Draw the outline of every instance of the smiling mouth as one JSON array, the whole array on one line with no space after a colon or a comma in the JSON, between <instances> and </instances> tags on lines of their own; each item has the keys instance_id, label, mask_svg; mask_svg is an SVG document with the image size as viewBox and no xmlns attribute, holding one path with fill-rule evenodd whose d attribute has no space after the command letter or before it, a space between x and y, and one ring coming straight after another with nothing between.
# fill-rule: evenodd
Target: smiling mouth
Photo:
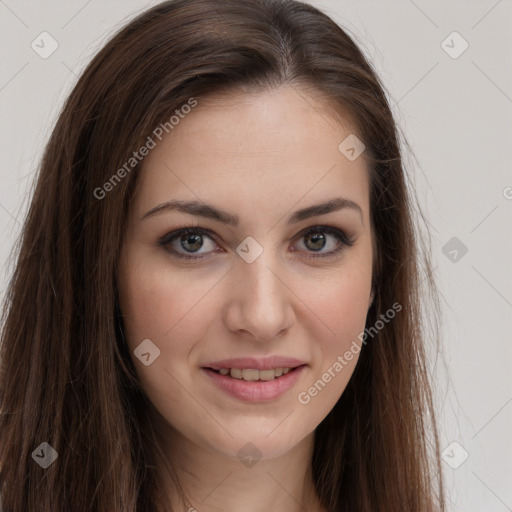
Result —
<instances>
[{"instance_id":1,"label":"smiling mouth","mask_svg":"<svg viewBox=\"0 0 512 512\"><path fill-rule=\"evenodd\" d=\"M223 376L229 377L240 380L249 381L269 381L278 379L287 374L295 370L300 367L289 368L279 368L262 370L254 369L224 368L217 370L210 368L206 368L207 370L212 371Z\"/></svg>"}]
</instances>

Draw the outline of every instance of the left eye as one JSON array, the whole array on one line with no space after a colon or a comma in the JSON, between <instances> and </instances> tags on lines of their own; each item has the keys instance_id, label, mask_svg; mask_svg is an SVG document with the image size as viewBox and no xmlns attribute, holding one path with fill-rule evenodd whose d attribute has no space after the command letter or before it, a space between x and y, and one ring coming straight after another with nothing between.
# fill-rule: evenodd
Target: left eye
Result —
<instances>
[{"instance_id":1,"label":"left eye","mask_svg":"<svg viewBox=\"0 0 512 512\"><path fill-rule=\"evenodd\" d=\"M202 259L204 256L194 256L194 254L203 254L215 251L215 241L218 237L208 230L197 227L187 227L167 234L163 238L159 240L158 244L164 247L174 256L185 259ZM313 254L307 254L307 258L325 257L332 256L340 252L345 248L353 245L353 241L342 231L336 228L328 226L315 226L300 234L300 238L307 252L313 252ZM199 252L200 249L204 248L204 242L205 238L212 242L212 250L209 251ZM325 247L329 246L329 237L334 238L334 248L327 251L321 252ZM186 252L180 252L180 249Z\"/></svg>"}]
</instances>

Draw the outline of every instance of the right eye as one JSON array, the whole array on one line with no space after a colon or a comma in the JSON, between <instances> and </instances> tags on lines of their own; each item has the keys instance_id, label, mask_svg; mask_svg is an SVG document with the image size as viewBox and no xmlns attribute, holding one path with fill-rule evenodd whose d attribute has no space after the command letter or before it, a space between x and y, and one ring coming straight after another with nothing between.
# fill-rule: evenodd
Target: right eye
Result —
<instances>
[{"instance_id":1,"label":"right eye","mask_svg":"<svg viewBox=\"0 0 512 512\"><path fill-rule=\"evenodd\" d=\"M166 248L174 256L188 260L197 259L202 259L204 254L212 251L206 251L202 253L198 252L204 245L204 239L206 238L212 241L217 237L208 230L198 227L188 227L176 230L167 234L159 240L158 244ZM198 253L201 256L193 256ZM217 245L213 242L212 246Z\"/></svg>"}]
</instances>

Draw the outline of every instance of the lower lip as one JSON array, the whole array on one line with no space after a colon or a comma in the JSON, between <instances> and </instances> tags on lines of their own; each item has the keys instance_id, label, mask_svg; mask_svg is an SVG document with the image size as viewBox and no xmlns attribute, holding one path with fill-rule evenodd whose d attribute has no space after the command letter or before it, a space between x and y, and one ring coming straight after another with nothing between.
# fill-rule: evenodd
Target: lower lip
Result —
<instances>
[{"instance_id":1,"label":"lower lip","mask_svg":"<svg viewBox=\"0 0 512 512\"><path fill-rule=\"evenodd\" d=\"M303 365L292 370L287 374L269 381L246 381L242 379L238 379L228 376L224 376L207 367L201 369L212 379L216 386L229 395L235 398L249 402L260 402L274 400L283 394L294 386L306 366Z\"/></svg>"}]
</instances>

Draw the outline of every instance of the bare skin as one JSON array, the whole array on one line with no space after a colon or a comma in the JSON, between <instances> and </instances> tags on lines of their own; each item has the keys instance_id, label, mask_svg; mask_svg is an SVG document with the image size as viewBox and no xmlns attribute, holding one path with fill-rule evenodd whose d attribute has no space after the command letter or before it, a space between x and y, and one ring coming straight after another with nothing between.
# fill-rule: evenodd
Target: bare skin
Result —
<instances>
[{"instance_id":1,"label":"bare skin","mask_svg":"<svg viewBox=\"0 0 512 512\"><path fill-rule=\"evenodd\" d=\"M204 99L147 155L131 210L119 271L120 300L129 348L146 394L165 421L158 428L167 452L180 469L178 476L194 510L201 512L323 511L316 494L311 471L314 431L342 395L357 361L357 353L336 372L331 369L363 330L371 296L372 258L368 173L364 155L351 162L337 147L353 130L348 123L333 118L312 91L287 86L256 94L227 94ZM250 401L234 397L219 388L203 366L208 362L239 357L263 358L267 356L287 356L305 363L292 387L274 399ZM238 216L239 225L227 225L217 220L175 210L164 210L143 219L146 212L170 200L198 201ZM303 219L289 225L288 219L298 210L330 201L341 197L356 204ZM161 354L149 366L144 365L132 352L147 338L159 348ZM250 236L263 251L250 264L235 251ZM169 240L165 247L157 243L163 236L184 227L201 227L216 236L188 234ZM345 234L352 245L346 245L334 232L319 228L309 235L303 232L316 226L328 226ZM257 460L251 466L238 452L245 446ZM174 506L182 511L169 478L168 495ZM319 380L328 381L319 392L307 392ZM185 260L173 252L198 258ZM323 377L330 367L330 379Z\"/></svg>"}]
</instances>

